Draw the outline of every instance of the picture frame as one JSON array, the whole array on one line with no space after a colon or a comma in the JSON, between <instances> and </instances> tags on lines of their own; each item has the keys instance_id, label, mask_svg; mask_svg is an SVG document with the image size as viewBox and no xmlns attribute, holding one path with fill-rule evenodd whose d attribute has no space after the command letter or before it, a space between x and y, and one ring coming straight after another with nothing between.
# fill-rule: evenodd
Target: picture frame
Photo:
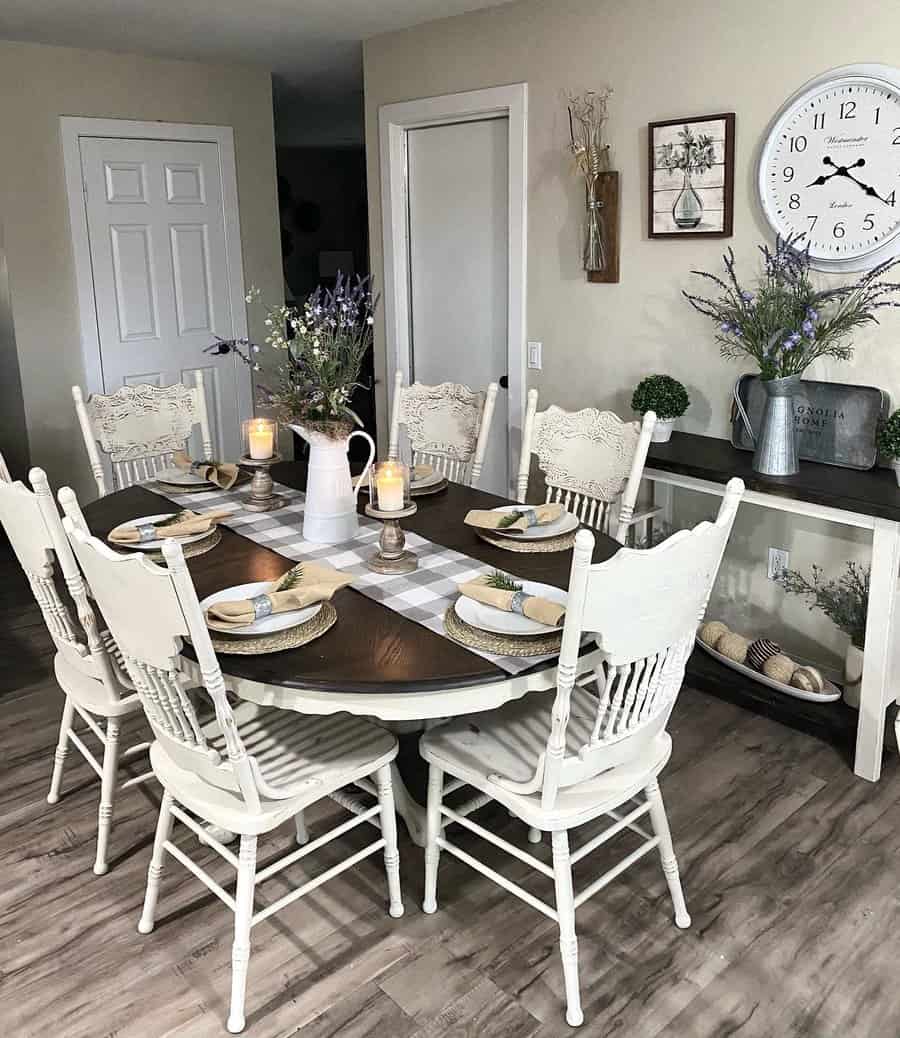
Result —
<instances>
[{"instance_id":1,"label":"picture frame","mask_svg":"<svg viewBox=\"0 0 900 1038\"><path fill-rule=\"evenodd\" d=\"M735 112L651 122L648 126L648 238L725 238L733 235Z\"/></svg>"}]
</instances>

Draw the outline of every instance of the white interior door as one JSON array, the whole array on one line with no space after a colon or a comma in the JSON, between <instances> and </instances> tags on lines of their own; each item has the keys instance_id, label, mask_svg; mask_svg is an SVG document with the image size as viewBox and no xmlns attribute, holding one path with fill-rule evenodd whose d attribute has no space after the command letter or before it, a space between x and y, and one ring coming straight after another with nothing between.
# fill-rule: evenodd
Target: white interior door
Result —
<instances>
[{"instance_id":1,"label":"white interior door","mask_svg":"<svg viewBox=\"0 0 900 1038\"><path fill-rule=\"evenodd\" d=\"M150 383L162 386L181 381L192 385L196 370L203 370L214 447L218 457L237 458L240 452L240 398L246 399L250 373L230 355L218 356L203 353L215 334L227 339L234 336L230 306L219 147L211 142L81 137L80 147L104 390L109 393L124 384Z\"/></svg>"},{"instance_id":2,"label":"white interior door","mask_svg":"<svg viewBox=\"0 0 900 1038\"><path fill-rule=\"evenodd\" d=\"M408 130L407 137L409 221L410 353L409 379L429 384L451 381L482 390L508 373L508 288L509 224L508 117L499 117ZM509 488L508 398L502 387L498 396L480 487L506 496Z\"/></svg>"}]
</instances>

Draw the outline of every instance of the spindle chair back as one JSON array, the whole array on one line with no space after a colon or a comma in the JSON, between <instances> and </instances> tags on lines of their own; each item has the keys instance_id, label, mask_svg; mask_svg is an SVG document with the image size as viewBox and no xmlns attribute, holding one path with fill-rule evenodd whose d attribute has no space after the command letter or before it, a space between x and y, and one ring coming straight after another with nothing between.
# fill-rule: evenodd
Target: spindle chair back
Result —
<instances>
[{"instance_id":1,"label":"spindle chair back","mask_svg":"<svg viewBox=\"0 0 900 1038\"><path fill-rule=\"evenodd\" d=\"M199 428L203 460L214 457L208 416L203 374L197 370L193 387L178 383L164 388L147 384L122 386L110 395L94 394L85 400L80 386L73 386L72 391L76 412L99 495L151 479L165 468L172 465L175 452L184 450L195 426ZM111 472L112 484L108 485L106 465Z\"/></svg>"},{"instance_id":2,"label":"spindle chair back","mask_svg":"<svg viewBox=\"0 0 900 1038\"><path fill-rule=\"evenodd\" d=\"M517 483L517 498L520 503L526 502L532 454L536 455L538 466L545 476L547 502L559 502L585 525L607 534L625 545L631 527L650 518L655 512L634 514L641 479L656 420L655 412L647 412L641 422L625 422L612 412L589 408L570 413L554 405L542 412L537 412L538 392L533 388L528 394Z\"/></svg>"},{"instance_id":3,"label":"spindle chair back","mask_svg":"<svg viewBox=\"0 0 900 1038\"><path fill-rule=\"evenodd\" d=\"M149 772L118 782L119 760L146 751L149 743L137 743L120 752L119 737L121 719L141 708L121 665L117 647L111 633L100 626L65 532L44 470L34 467L29 474L31 490L23 482L0 478L0 521L23 569L57 652L54 661L55 677L65 697L47 802L58 803L69 745L73 745L101 780L97 843L94 870L99 875L107 871L107 851L117 790L148 779ZM74 726L76 714L103 747L102 761L97 759ZM68 593L68 600L60 593L63 579ZM0 472L8 472L0 456Z\"/></svg>"},{"instance_id":4,"label":"spindle chair back","mask_svg":"<svg viewBox=\"0 0 900 1038\"><path fill-rule=\"evenodd\" d=\"M475 487L481 474L490 433L499 385L491 382L485 392L473 391L467 386L448 382L437 385L425 385L417 382L404 388L402 372L398 371L395 377L389 445L389 457L400 459L401 427L407 433L412 453L412 464L430 464L450 481Z\"/></svg>"}]
</instances>

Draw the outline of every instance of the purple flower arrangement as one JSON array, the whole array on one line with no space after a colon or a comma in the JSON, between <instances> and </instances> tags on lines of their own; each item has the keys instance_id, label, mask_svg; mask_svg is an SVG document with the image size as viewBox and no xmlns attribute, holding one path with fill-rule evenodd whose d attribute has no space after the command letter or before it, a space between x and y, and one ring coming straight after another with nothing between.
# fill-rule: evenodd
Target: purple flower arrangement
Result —
<instances>
[{"instance_id":1,"label":"purple flower arrangement","mask_svg":"<svg viewBox=\"0 0 900 1038\"><path fill-rule=\"evenodd\" d=\"M685 297L694 308L715 322L722 356L733 358L749 356L759 365L761 379L769 380L801 374L815 359L824 356L847 361L854 350L847 338L857 329L869 323L877 323L876 310L900 305L891 298L900 285L884 279L888 271L900 263L900 258L877 265L853 283L823 290L816 287L811 279L808 247L800 248L801 235L785 239L778 237L773 251L766 245L759 246L765 266L754 293L744 288L737 277L733 249L724 254L725 278L701 270L692 273L713 283L720 292L715 299L683 292Z\"/></svg>"},{"instance_id":2,"label":"purple flower arrangement","mask_svg":"<svg viewBox=\"0 0 900 1038\"><path fill-rule=\"evenodd\" d=\"M336 436L346 435L352 424L363 424L350 405L351 396L358 387L363 359L371 344L377 298L373 295L370 277L350 279L339 272L333 290L319 286L300 309L283 305L266 308L266 345L284 353L278 370L279 382L275 390L259 387L264 403L272 407L284 421L332 433ZM243 361L260 370L252 355L260 347L242 342L247 351L235 350ZM246 302L254 302L259 296L258 289L251 288Z\"/></svg>"}]
</instances>

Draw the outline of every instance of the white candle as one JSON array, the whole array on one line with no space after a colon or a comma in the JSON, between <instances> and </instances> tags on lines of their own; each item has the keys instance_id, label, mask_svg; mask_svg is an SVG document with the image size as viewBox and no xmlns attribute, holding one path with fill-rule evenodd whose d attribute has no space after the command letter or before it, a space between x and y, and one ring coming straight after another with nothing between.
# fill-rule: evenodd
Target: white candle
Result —
<instances>
[{"instance_id":1,"label":"white candle","mask_svg":"<svg viewBox=\"0 0 900 1038\"><path fill-rule=\"evenodd\" d=\"M376 483L378 506L379 510L385 512L402 510L404 506L404 482L402 473L389 466L378 472Z\"/></svg>"},{"instance_id":2,"label":"white candle","mask_svg":"<svg viewBox=\"0 0 900 1038\"><path fill-rule=\"evenodd\" d=\"M248 443L250 458L254 460L264 460L272 457L274 452L274 424L264 420L253 420L248 431Z\"/></svg>"}]
</instances>

